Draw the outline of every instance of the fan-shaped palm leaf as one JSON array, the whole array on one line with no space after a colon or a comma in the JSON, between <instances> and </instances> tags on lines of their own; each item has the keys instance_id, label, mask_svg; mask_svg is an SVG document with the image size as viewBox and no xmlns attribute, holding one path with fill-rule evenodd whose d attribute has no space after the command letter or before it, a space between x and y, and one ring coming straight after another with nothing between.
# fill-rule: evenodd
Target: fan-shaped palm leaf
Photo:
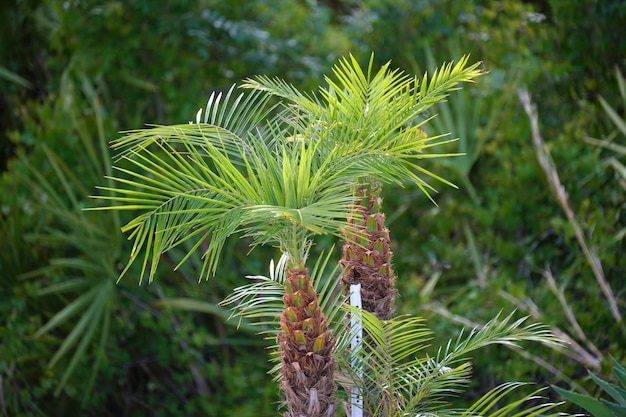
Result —
<instances>
[{"instance_id":1,"label":"fan-shaped palm leaf","mask_svg":"<svg viewBox=\"0 0 626 417\"><path fill-rule=\"evenodd\" d=\"M99 368L106 359L106 351L116 299L114 283L118 273L115 265L121 250L121 238L116 232L120 224L119 213L110 213L105 216L95 216L82 210L86 202L82 200L88 192L86 187L98 181L105 172L110 172L109 157L103 132L103 112L92 86L83 78L83 94L90 99L91 106L84 113L73 103L68 103L67 110L71 116L75 132L80 140L78 150L87 160L81 177L53 151L43 146L51 172L47 176L40 167L34 166L24 156L22 161L28 168L30 189L40 206L42 211L55 220L41 230L26 236L29 241L33 241L46 248L52 248L49 265L22 275L22 278L43 278L44 285L38 296L60 299L64 306L51 314L49 319L33 336L47 342L53 342L56 346L48 364L49 368L63 366L55 393L57 395L67 386L81 361L92 360L92 372L90 378L82 383L84 402L88 397L97 377ZM98 136L95 142L91 132L84 128L84 117L93 117L98 130ZM75 96L74 86L69 77L64 81L68 99Z\"/></svg>"}]
</instances>

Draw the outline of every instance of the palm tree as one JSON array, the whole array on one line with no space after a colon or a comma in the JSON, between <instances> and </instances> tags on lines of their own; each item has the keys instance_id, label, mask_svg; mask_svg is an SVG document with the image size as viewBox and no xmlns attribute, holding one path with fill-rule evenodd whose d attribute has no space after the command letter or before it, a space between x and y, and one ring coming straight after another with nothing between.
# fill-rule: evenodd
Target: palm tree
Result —
<instances>
[{"instance_id":1,"label":"palm tree","mask_svg":"<svg viewBox=\"0 0 626 417\"><path fill-rule=\"evenodd\" d=\"M381 210L380 181L400 184L415 183L430 199L429 186L415 171L452 185L440 177L416 164L416 159L449 156L444 154L422 153L428 148L442 143L440 137L428 138L420 127L429 120L422 117L433 104L441 101L462 82L468 82L482 74L477 63L467 68L468 56L463 56L455 66L450 63L434 71L430 80L426 74L422 80L395 70L389 70L389 62L373 74L373 55L365 73L353 58L343 60L334 69L337 81L327 78L328 88L321 90L322 101L306 96L280 80L263 77L248 81L244 86L269 92L293 103L292 116L301 125L305 119L310 127L308 136L314 136L318 140L347 146L355 153L380 152L374 159L365 158L363 163L390 164L386 167L374 166L371 172L378 171L378 176L363 178L355 186L356 201L349 219L352 229L344 234L343 284L361 284L364 309L374 313L381 319L390 319L393 313L392 305L396 291L394 287L395 278L391 266L391 252L389 248L389 232L384 223L384 215Z\"/></svg>"},{"instance_id":2,"label":"palm tree","mask_svg":"<svg viewBox=\"0 0 626 417\"><path fill-rule=\"evenodd\" d=\"M250 237L254 245L272 244L288 255L288 270L284 288L284 309L281 319L282 332L278 340L281 352L281 387L285 393L289 416L333 415L335 386L333 379L335 366L332 354L334 342L325 318L317 304L317 295L311 286L305 262L312 234L338 233L345 222L345 207L353 202L350 189L339 163L321 160L316 145L294 140L295 134L275 124L260 125L266 114L265 99L254 94L247 97L238 97L228 111L232 119L219 122L160 127L132 132L113 145L122 151L116 170L126 175L114 178L116 195L99 197L122 203L108 208L119 210L140 210L140 214L121 229L131 232L134 244L125 274L144 248L139 277L147 271L150 281L154 277L160 254L190 239L196 239L191 251L199 249L205 241L203 276L216 273L221 246L229 236L238 232ZM223 102L216 101L205 113L225 111L230 95ZM247 116L235 127L228 122Z\"/></svg>"},{"instance_id":3,"label":"palm tree","mask_svg":"<svg viewBox=\"0 0 626 417\"><path fill-rule=\"evenodd\" d=\"M312 100L279 80L271 80L264 77L248 81L247 86L269 92L292 102L294 115L300 124L305 118L309 126L324 125L325 129L316 129L317 140L346 144L355 149L385 149L391 145L407 144L413 153L407 153L406 158L435 157L447 156L439 154L424 154L414 146L426 148L442 142L434 138L429 139L420 127L427 121L422 116L432 105L444 99L449 91L456 88L459 83L469 81L481 74L476 63L466 75L460 69L466 65L468 57L463 57L455 68L451 63L434 72L429 84L426 75L422 81L408 76L399 71L390 71L387 64L376 73L372 72L373 55L366 73L357 65L354 59L344 60L334 70L337 81L327 79L329 88L321 90L324 101ZM360 291L363 309L374 314L381 320L391 319L394 313L393 304L396 293L395 285L395 275L392 268L389 231L385 225L385 216L382 210L381 181L401 183L414 182L428 195L429 185L413 173L413 169L447 183L446 181L417 165L412 161L403 166L397 166L388 171L380 170L383 176L362 178L354 185L356 200L352 207L348 221L351 227L344 232L343 258L340 262L343 268L342 280L346 292L353 284ZM385 154L380 156L379 161L386 163L399 163Z\"/></svg>"},{"instance_id":4,"label":"palm tree","mask_svg":"<svg viewBox=\"0 0 626 417\"><path fill-rule=\"evenodd\" d=\"M278 344L281 357L281 387L286 394L287 416L327 416L333 414L335 385L333 381L335 366L332 351L336 345L310 279L306 259L314 235L354 233L357 229L346 220L357 199L352 185L371 176L386 182L413 182L426 192L429 185L414 171L438 178L415 163L418 159L434 156L422 152L437 143L421 134L419 119L430 105L440 100L460 82L470 80L479 75L478 64L467 66L467 58L445 66L430 79L419 80L384 66L372 77L372 59L366 75L353 57L340 61L334 70L340 84L328 79L329 87L321 90L321 98L305 95L281 80L262 77L247 81L244 86L255 90L235 97L233 88L224 96L212 96L202 118L201 110L195 124L154 127L130 132L112 144L119 152L115 168L120 175L110 178L116 186L101 188L114 194L98 197L115 203L105 209L139 212L123 229L134 242L125 274L139 258L139 279L147 273L150 280L154 278L161 254L189 240L194 242L183 262L196 250L204 250L203 278L216 273L221 250L226 239L236 234L250 238L253 246L271 244L287 255L286 274ZM290 100L296 105L270 106L267 92Z\"/></svg>"},{"instance_id":5,"label":"palm tree","mask_svg":"<svg viewBox=\"0 0 626 417\"><path fill-rule=\"evenodd\" d=\"M425 325L425 319L406 315L383 321L365 310L344 305L345 297L337 297L335 286L338 266L330 267L329 256L319 258L312 272L312 284L318 293L322 310L329 318L336 341L335 357L339 368L334 378L349 392L356 387L367 400L362 405L363 415L382 417L422 416L491 417L553 415L552 411L560 404L540 399L543 389L532 388L528 383L507 382L489 391L465 409L454 407L453 403L467 388L471 380L471 353L491 345L519 346L521 342L526 341L563 346L561 342L544 326L534 323L527 323L527 318L515 319L513 314L503 317L499 315L483 326L460 332L458 337L435 349L437 355L431 356L424 352L432 340L432 333ZM274 336L283 309L281 297L285 280L285 256L277 264L271 261L269 275L248 276L254 282L237 288L223 303L232 305L233 315L252 320L253 324L262 325L265 333ZM346 314L360 316L366 337L363 341L364 347L346 355L354 332L347 324ZM361 376L356 374L359 367L368 368ZM348 397L343 395L345 408L349 411Z\"/></svg>"}]
</instances>

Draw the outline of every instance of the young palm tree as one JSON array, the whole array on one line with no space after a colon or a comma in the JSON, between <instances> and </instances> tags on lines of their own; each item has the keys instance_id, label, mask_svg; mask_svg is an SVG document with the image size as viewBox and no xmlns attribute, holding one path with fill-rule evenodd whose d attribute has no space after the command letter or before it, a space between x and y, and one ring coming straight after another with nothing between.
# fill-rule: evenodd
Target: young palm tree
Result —
<instances>
[{"instance_id":1,"label":"young palm tree","mask_svg":"<svg viewBox=\"0 0 626 417\"><path fill-rule=\"evenodd\" d=\"M440 178L418 166L410 158L447 156L439 154L423 154L414 147L418 143L423 149L437 144L436 138L428 139L420 126L427 121L423 117L424 112L435 103L444 99L449 91L456 88L459 83L470 81L481 73L475 64L466 75L458 69L465 67L468 57L463 57L455 68L450 64L435 72L429 83L427 77L420 81L397 71L390 71L387 65L374 74L372 70L372 59L366 73L353 60L344 60L333 70L338 81L328 80L329 88L322 90L323 101L317 101L303 95L282 82L261 77L256 80L249 80L247 86L266 91L294 102L293 111L299 122L304 118L312 126L323 125L324 129L316 129L317 140L345 144L357 149L369 147L384 151L392 142L396 146L401 143L407 144L413 153L406 153L406 165L391 170L393 177L382 171L383 176L363 178L355 186L356 201L352 207L348 221L351 227L344 232L343 258L341 262L343 269L342 281L347 292L351 285L359 285L363 309L374 314L378 319L387 320L393 317L393 304L396 293L395 276L392 270L389 231L386 227L382 204L380 181L401 183L410 182L416 183L427 195L429 186L412 172L417 171L445 182ZM387 154L382 154L378 160L388 164Z\"/></svg>"},{"instance_id":2,"label":"young palm tree","mask_svg":"<svg viewBox=\"0 0 626 417\"><path fill-rule=\"evenodd\" d=\"M344 268L343 283L348 284L361 284L364 309L373 313L381 319L390 319L393 313L392 305L396 291L394 287L395 278L391 266L391 252L389 248L389 234L384 223L384 215L381 211L380 182L414 183L429 196L429 185L417 175L415 171L453 185L416 164L416 159L449 156L441 154L423 154L425 149L442 143L439 137L429 139L419 127L429 120L422 117L432 105L441 101L462 82L469 82L481 74L477 63L467 68L468 56L462 57L455 67L450 63L435 71L430 79L425 75L422 81L396 70L391 72L388 64L373 74L373 56L365 73L353 58L342 60L334 70L337 82L327 78L329 87L321 90L322 102L304 95L282 81L263 77L248 81L245 86L265 91L291 101L294 120L301 124L305 119L311 128L308 133L319 141L348 146L355 152L380 152L377 158L367 159L367 163L394 164L389 169L373 168L380 174L355 185L356 200L349 220L353 231L345 234L344 257L342 261ZM401 154L389 155L389 149L401 150Z\"/></svg>"},{"instance_id":3,"label":"young palm tree","mask_svg":"<svg viewBox=\"0 0 626 417\"><path fill-rule=\"evenodd\" d=\"M147 269L150 280L155 274L160 254L189 239L196 239L192 251L208 240L203 272L205 276L216 271L221 247L229 236L238 232L251 237L254 245L272 244L288 255L287 278L284 283L284 309L281 319L282 332L278 339L281 355L281 387L286 394L287 416L324 416L333 414L335 385L333 381L335 366L332 354L334 340L328 328L327 320L318 306L317 295L311 286L305 262L311 236L316 233L338 233L345 222L344 207L352 203L351 190L338 163L321 160L315 146L292 140L295 136L275 125L266 127L253 124L238 134L213 124L198 124L162 127L133 132L114 144L116 148L124 148L116 169L127 176L112 178L118 185L115 197L99 197L123 203L109 208L141 210L141 214L122 228L130 232L134 242L129 267L144 249L140 277ZM243 106L233 111L250 113ZM322 163L327 171L319 170ZM258 100L254 94L250 100Z\"/></svg>"},{"instance_id":4,"label":"young palm tree","mask_svg":"<svg viewBox=\"0 0 626 417\"><path fill-rule=\"evenodd\" d=\"M446 65L430 79L419 80L389 69L387 64L372 77L372 60L365 74L354 59L343 59L334 70L340 85L328 79L329 88L321 90L321 99L305 95L282 81L263 77L249 81L244 85L255 90L251 94L234 97L232 88L224 97L212 96L202 119L199 111L196 124L157 127L131 132L112 144L120 152L116 169L121 175L111 178L117 186L103 189L115 194L98 197L118 203L107 208L140 212L123 229L135 241L124 275L139 257L141 266L138 275L154 278L161 254L192 238L195 242L189 253L204 247L203 278L217 271L220 252L226 239L236 234L251 238L253 246L271 243L287 255L287 274L284 284L284 307L280 321L282 332L278 338L281 355L281 387L286 394L287 416L328 416L333 414L334 371L335 366L332 354L335 342L321 309L305 263L313 235L354 233L357 229L346 221L356 200L353 184L371 176L386 182L414 182L425 192L428 186L415 171L439 178L415 164L418 159L433 156L421 152L435 144L421 134L419 118L429 106L445 97L446 92L462 81L468 81L479 75L478 64L467 66L467 58L462 58L456 66ZM270 94L283 96L296 104L280 108L267 105Z\"/></svg>"}]
</instances>

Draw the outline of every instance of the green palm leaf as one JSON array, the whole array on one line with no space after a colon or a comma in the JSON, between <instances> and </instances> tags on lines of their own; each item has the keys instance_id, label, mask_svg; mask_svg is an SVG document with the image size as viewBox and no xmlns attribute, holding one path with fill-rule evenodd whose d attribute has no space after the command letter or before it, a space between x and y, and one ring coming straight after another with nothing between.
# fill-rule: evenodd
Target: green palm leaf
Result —
<instances>
[{"instance_id":1,"label":"green palm leaf","mask_svg":"<svg viewBox=\"0 0 626 417\"><path fill-rule=\"evenodd\" d=\"M542 326L535 324L525 324L525 318L514 320L512 314L502 319L498 316L483 327L474 329L464 336L462 331L457 339L440 348L436 357L417 357L418 352L426 346L430 333L424 326L421 318L407 316L382 321L369 312L350 308L350 314L359 314L362 318L363 329L369 337L364 340L365 347L351 354L356 356L360 365L364 369L362 381L355 381L370 398L369 403L374 407L388 405L397 409L398 415L406 415L412 413L446 413L445 409L451 398L464 391L470 380L471 367L468 361L468 354L477 349L493 344L516 344L522 341L532 341L552 344L561 342ZM497 400L497 396L509 391L494 391L492 397L485 397L485 403L475 405L484 411L492 406L491 401ZM391 411L374 408L367 411L373 415ZM394 401L383 401L386 397ZM372 392L378 397L372 399ZM511 406L510 411L514 410L516 406ZM553 405L546 405L549 409Z\"/></svg>"},{"instance_id":2,"label":"green palm leaf","mask_svg":"<svg viewBox=\"0 0 626 417\"><path fill-rule=\"evenodd\" d=\"M303 94L283 81L262 76L246 80L244 87L265 91L292 102L286 109L292 111L292 117L287 121L297 126L305 137L314 137L336 145L344 145L339 153L344 157L358 155L361 162L360 167L386 182L413 182L428 195L426 182L414 170L448 184L449 183L431 172L415 164L414 159L440 157L449 155L423 154L424 149L443 143L440 137L427 138L419 127L428 120L423 119L424 112L434 104L442 100L462 82L467 82L480 75L479 63L468 66L468 56L462 57L456 65L449 63L434 71L431 78L426 73L421 81L396 70L389 70L389 62L373 75L373 55L366 72L362 70L355 58L351 56L340 61L333 71L336 81L327 76L328 87L321 90L321 100Z\"/></svg>"},{"instance_id":3,"label":"green palm leaf","mask_svg":"<svg viewBox=\"0 0 626 417\"><path fill-rule=\"evenodd\" d=\"M235 288L232 294L223 300L220 304L231 305L232 317L254 320L254 324L262 327L261 332L274 338L279 331L278 325L279 317L285 307L282 298L284 291L285 270L288 260L288 254L283 254L277 263L270 261L269 276L260 275L247 276L253 283ZM330 322L335 323L336 327L343 323L346 312L342 308L346 298L342 291L337 287L337 276L339 272L339 265L335 264L331 267L330 262L332 255L332 249L325 254L322 253L316 262L311 272L311 282L318 293L320 307Z\"/></svg>"},{"instance_id":4,"label":"green palm leaf","mask_svg":"<svg viewBox=\"0 0 626 417\"><path fill-rule=\"evenodd\" d=\"M192 238L197 241L183 261L204 241L209 239L210 243L205 253L205 268L202 275L215 271L219 254L227 237L237 232L253 237L255 245L270 243L284 248L292 237L281 234L295 227L298 237L311 233L339 233L346 215L344 209L352 200L349 184L341 175L330 175L320 180L318 162L314 157L315 147L285 145L273 150L260 139L251 147L237 145L236 162L232 158L233 152L215 145L216 141L224 142L220 136L207 133L202 125L194 125L205 134L204 157L179 127L171 127L170 137L183 145L184 151L177 150L169 143L155 143L156 151L144 148L122 157L131 168L115 167L128 178L112 177L112 180L124 186L117 188L102 187L107 191L116 191L118 195L98 197L122 203L108 209L125 210L142 210L142 213L122 228L135 240L129 266L145 248L142 266L142 274L147 271L151 279L155 274L160 254Z\"/></svg>"},{"instance_id":5,"label":"green palm leaf","mask_svg":"<svg viewBox=\"0 0 626 417\"><path fill-rule=\"evenodd\" d=\"M172 129L168 127L156 127L156 130L138 130L128 131L126 136L112 142L112 148L118 151L117 158L128 155L146 148L156 142L164 141L169 143L178 142L177 137L184 132L186 141L201 149L206 145L205 135L212 135L221 139L224 149L231 151L233 156L240 150L237 144L237 139L248 135L250 131L258 130L261 136L265 136L265 123L277 106L269 104L270 97L259 92L243 93L235 95L235 86L232 86L225 94L213 92L210 96L203 114L203 109L198 110L194 124L176 126L177 134L170 136Z\"/></svg>"},{"instance_id":6,"label":"green palm leaf","mask_svg":"<svg viewBox=\"0 0 626 417\"><path fill-rule=\"evenodd\" d=\"M538 395L544 390L539 389L514 400L502 401L509 395L528 384L516 382L512 382L503 384L491 390L480 398L471 406L460 413L460 417L472 417L476 416L495 417L509 416L514 417L540 416L555 415L563 415L553 411L561 402L537 402L543 398ZM532 406L523 408L531 401L535 402L536 404Z\"/></svg>"},{"instance_id":7,"label":"green palm leaf","mask_svg":"<svg viewBox=\"0 0 626 417\"><path fill-rule=\"evenodd\" d=\"M331 234L340 235L353 197L350 187L357 179L371 175L388 182L413 182L427 194L430 187L420 175L444 180L415 163L418 158L434 156L421 151L436 144L419 129L422 113L460 83L469 81L481 74L477 64L469 66L465 56L454 66L450 63L420 81L385 65L374 75L371 61L365 73L352 56L341 61L334 69L335 82L327 77L329 87L321 90L322 99L308 96L282 81L260 77L257 81L249 80L243 85L254 90L235 97L232 87L224 97L213 95L204 111L197 114L197 124L155 127L131 132L111 145L120 151L116 170L120 175L109 178L117 185L101 189L114 195L100 197L115 203L108 209L125 210L140 210L140 214L123 227L134 243L127 268L139 258L142 265L142 276L154 277L161 254L190 239L195 242L183 261L205 241L211 242L204 254L203 277L214 273L225 239L236 233L253 238L253 245L272 244L289 253L296 261L303 256L301 248L292 247L305 241L310 234ZM272 94L294 102L278 111L268 104Z\"/></svg>"}]
</instances>

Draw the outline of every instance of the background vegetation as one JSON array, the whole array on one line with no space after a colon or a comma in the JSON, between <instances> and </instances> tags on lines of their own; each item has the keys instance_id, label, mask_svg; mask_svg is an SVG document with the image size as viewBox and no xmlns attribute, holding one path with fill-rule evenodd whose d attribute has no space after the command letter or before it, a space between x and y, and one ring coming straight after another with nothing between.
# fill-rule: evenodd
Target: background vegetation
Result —
<instances>
[{"instance_id":1,"label":"background vegetation","mask_svg":"<svg viewBox=\"0 0 626 417\"><path fill-rule=\"evenodd\" d=\"M474 357L475 396L505 380L528 380L596 393L586 369L611 381L610 358L626 363L625 289L626 183L626 93L624 88L626 4L621 1L455 1L451 0L235 1L102 1L13 0L0 4L0 320L0 410L7 416L63 416L71 412L95 416L276 415L277 389L269 379L265 344L245 323L238 331L218 302L244 282L243 275L263 272L274 253L260 251L248 257L245 240L229 246L217 279L197 284L198 258L176 272L164 267L153 284L139 286L130 277L113 286L130 248L118 227L125 219L113 214L84 212L95 185L103 183L111 159L106 145L120 131L154 123L172 124L191 120L213 90L224 90L241 78L255 74L279 75L304 89L313 89L338 57L351 52L364 61L373 50L379 64L393 59L394 65L416 74L470 52L490 73L435 111L440 114L429 135L448 132L461 139L448 150L465 152L465 156L432 163L428 168L460 185L459 190L438 185L437 208L415 189L385 189L385 206L394 245L394 266L399 278L398 310L424 316L441 341L456 335L461 326L484 323L499 311L517 310L549 325L572 343L566 352L537 347L522 352L497 348ZM531 130L532 107L527 114L517 92L526 87L538 117L539 133ZM176 253L165 262L176 264Z\"/></svg>"}]
</instances>

